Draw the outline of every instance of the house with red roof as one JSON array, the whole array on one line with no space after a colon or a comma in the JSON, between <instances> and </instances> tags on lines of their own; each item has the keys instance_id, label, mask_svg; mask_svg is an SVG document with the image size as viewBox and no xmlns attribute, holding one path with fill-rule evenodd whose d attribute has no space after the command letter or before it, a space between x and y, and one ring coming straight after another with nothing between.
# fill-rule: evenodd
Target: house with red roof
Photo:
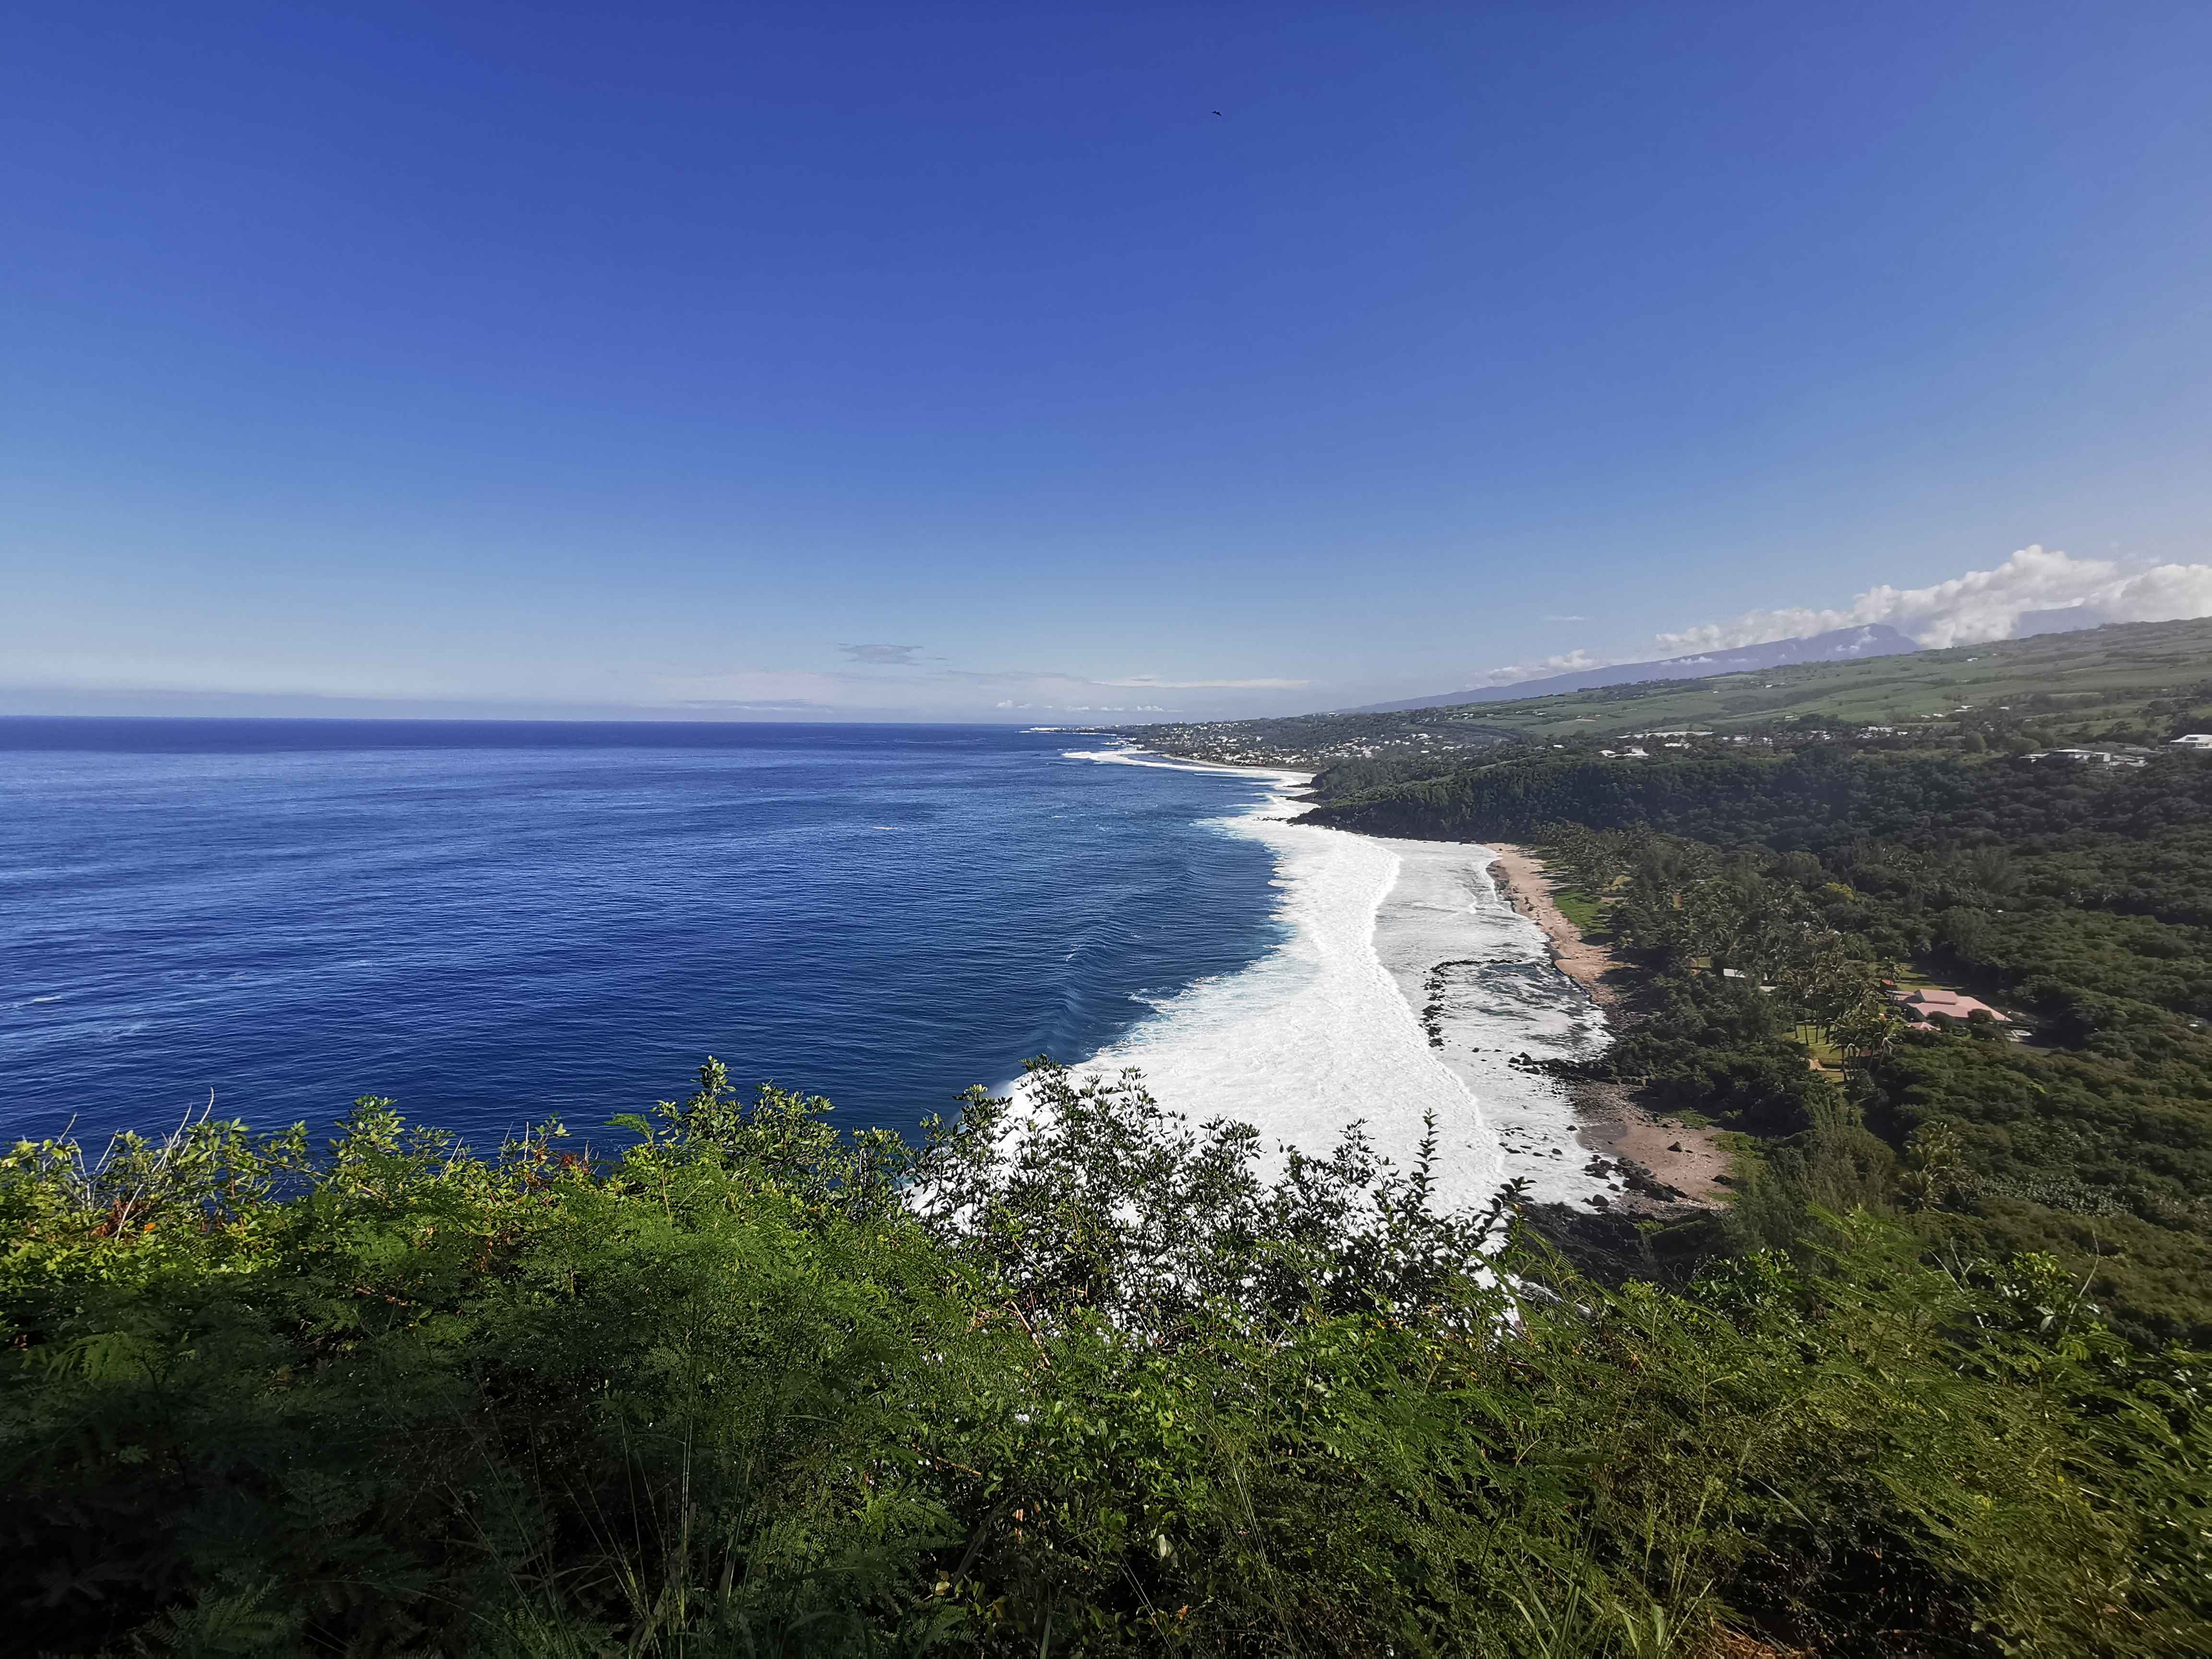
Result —
<instances>
[{"instance_id":1,"label":"house with red roof","mask_svg":"<svg viewBox=\"0 0 2212 1659\"><path fill-rule=\"evenodd\" d=\"M1928 1016L1939 1013L1963 1022L1978 1010L1997 1024L2012 1024L2011 1016L1979 1000L1960 992L1936 987L1918 987L1905 992L1893 984L1888 988L1893 999L1917 1029L1936 1029Z\"/></svg>"}]
</instances>

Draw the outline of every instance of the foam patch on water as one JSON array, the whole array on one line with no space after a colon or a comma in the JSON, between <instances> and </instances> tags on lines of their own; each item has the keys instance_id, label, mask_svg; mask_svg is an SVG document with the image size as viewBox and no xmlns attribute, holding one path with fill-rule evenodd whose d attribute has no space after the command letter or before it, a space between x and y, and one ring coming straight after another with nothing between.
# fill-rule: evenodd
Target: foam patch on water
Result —
<instances>
[{"instance_id":1,"label":"foam patch on water","mask_svg":"<svg viewBox=\"0 0 2212 1659\"><path fill-rule=\"evenodd\" d=\"M1063 758L1155 769L1239 776L1277 782L1287 787L1310 782L1312 775L1284 769L1263 769L1171 759L1134 750L1065 751Z\"/></svg>"},{"instance_id":2,"label":"foam patch on water","mask_svg":"<svg viewBox=\"0 0 2212 1659\"><path fill-rule=\"evenodd\" d=\"M1083 1071L1139 1067L1158 1099L1195 1121L1225 1116L1255 1124L1266 1142L1326 1154L1351 1121L1364 1121L1377 1149L1402 1167L1411 1164L1422 1135L1424 1112L1437 1115L1438 1187L1455 1202L1485 1197L1503 1177L1501 1149L1470 1091L1431 1054L1415 1014L1372 948L1376 913L1396 878L1401 860L1395 850L1370 838L1287 822L1298 807L1283 790L1306 781L1305 775L1194 764L1108 750L1079 757L1127 765L1182 766L1259 778L1278 787L1260 805L1212 823L1222 833L1261 842L1274 854L1282 943L1273 952L1237 973L1200 981L1160 1002L1156 1013L1082 1065Z\"/></svg>"},{"instance_id":3,"label":"foam patch on water","mask_svg":"<svg viewBox=\"0 0 2212 1659\"><path fill-rule=\"evenodd\" d=\"M1513 1065L1517 1055L1540 1060L1588 1059L1610 1041L1601 1013L1583 988L1556 968L1543 930L1508 904L1489 874L1495 853L1479 844L1394 841L1381 842L1400 854L1400 874L1377 915L1373 949L1407 1003L1418 1012L1431 1054L1476 1098L1501 1149L1504 1174L1528 1181L1532 1199L1574 1204L1620 1189L1617 1180L1589 1174L1590 1154L1576 1137L1572 1103L1560 1084Z\"/></svg>"},{"instance_id":4,"label":"foam patch on water","mask_svg":"<svg viewBox=\"0 0 2212 1659\"><path fill-rule=\"evenodd\" d=\"M1275 786L1266 801L1209 826L1267 846L1274 855L1282 945L1240 972L1198 981L1158 1003L1156 1013L1077 1068L1086 1073L1137 1066L1160 1102L1196 1121L1224 1116L1255 1124L1267 1143L1326 1154L1349 1123L1362 1120L1377 1149L1403 1169L1413 1164L1429 1112L1436 1118L1438 1195L1448 1204L1480 1203L1510 1177L1528 1178L1535 1198L1578 1203L1606 1185L1583 1172L1588 1156L1574 1139L1571 1109L1559 1085L1510 1066L1516 1051L1547 1057L1585 1054L1604 1041L1603 1023L1584 994L1551 964L1540 931L1504 902L1488 877L1489 849L1465 844L1393 842L1288 822L1301 807L1285 791L1310 781L1305 774L1180 762L1128 750L1073 751L1068 758L1237 775Z\"/></svg>"}]
</instances>

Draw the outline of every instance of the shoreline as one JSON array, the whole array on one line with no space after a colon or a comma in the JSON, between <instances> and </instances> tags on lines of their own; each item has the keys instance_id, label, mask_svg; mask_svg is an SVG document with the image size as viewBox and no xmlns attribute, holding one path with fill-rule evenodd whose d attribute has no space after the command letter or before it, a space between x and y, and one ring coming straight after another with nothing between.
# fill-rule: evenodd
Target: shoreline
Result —
<instances>
[{"instance_id":1,"label":"shoreline","mask_svg":"<svg viewBox=\"0 0 2212 1659\"><path fill-rule=\"evenodd\" d=\"M1279 1173L1284 1146L1328 1158L1352 1123L1362 1123L1371 1149L1402 1172L1413 1167L1430 1116L1437 1127L1434 1176L1439 1201L1450 1208L1482 1205L1502 1181L1500 1145L1472 1091L1431 1054L1416 1012L1376 954L1376 918L1399 878L1400 857L1378 839L1294 823L1310 774L1284 767L1249 767L1170 758L1133 747L1111 751L1068 750L1070 759L1236 775L1260 786L1257 799L1229 805L1209 823L1228 837L1261 843L1273 859L1275 947L1241 969L1192 983L1155 1003L1153 1013L1076 1065L1085 1073L1136 1066L1159 1102L1194 1125L1218 1117L1241 1121L1260 1131L1267 1174Z\"/></svg>"},{"instance_id":2,"label":"shoreline","mask_svg":"<svg viewBox=\"0 0 2212 1659\"><path fill-rule=\"evenodd\" d=\"M1554 963L1563 973L1577 982L1603 1007L1617 1006L1620 1000L1619 993L1604 981L1620 965L1608 949L1589 942L1556 905L1547 864L1522 845L1492 843L1492 878L1508 902L1545 932Z\"/></svg>"},{"instance_id":3,"label":"shoreline","mask_svg":"<svg viewBox=\"0 0 2212 1659\"><path fill-rule=\"evenodd\" d=\"M1488 872L1493 849L1481 843L1362 837L1387 848L1397 860L1395 876L1375 912L1372 951L1418 1019L1429 1054L1466 1091L1498 1148L1498 1179L1526 1179L1530 1204L1561 1206L1579 1215L1608 1209L1626 1196L1620 1177L1581 1139L1573 1091L1526 1060L1587 1059L1610 1041L1602 1011L1547 958L1541 933L1512 908Z\"/></svg>"},{"instance_id":4,"label":"shoreline","mask_svg":"<svg viewBox=\"0 0 2212 1659\"><path fill-rule=\"evenodd\" d=\"M1607 1207L1634 1214L1662 1214L1684 1205L1714 1210L1725 1205L1729 1190L1717 1179L1727 1175L1733 1161L1714 1130L1652 1113L1636 1103L1621 1085L1593 1084L1574 1091L1580 1140L1595 1156L1622 1164L1631 1172L1630 1193ZM1608 949L1587 939L1553 899L1551 876L1544 861L1523 845L1498 843L1489 874L1507 902L1544 932L1554 965L1602 1008L1619 1008L1622 994L1607 979L1622 965ZM1680 1195L1671 1199L1662 1195L1668 1188Z\"/></svg>"},{"instance_id":5,"label":"shoreline","mask_svg":"<svg viewBox=\"0 0 2212 1659\"><path fill-rule=\"evenodd\" d=\"M1528 1180L1529 1202L1583 1216L1663 1214L1717 1204L1729 1160L1711 1135L1643 1112L1616 1087L1564 1084L1526 1062L1589 1059L1611 1040L1607 1014L1620 1000L1603 977L1617 965L1607 951L1584 940L1553 903L1541 861L1522 846L1389 838L1293 823L1313 775L1290 768L1179 757L1130 744L1111 756L1122 763L1237 775L1271 784L1271 799L1239 817L1231 832L1266 841L1276 852L1291 934L1279 955L1235 977L1190 988L1139 1028L1085 1062L1140 1066L1166 1105L1181 1094L1207 1102L1199 1115L1242 1116L1269 1139L1324 1155L1346 1123L1364 1119L1381 1150L1403 1166L1423 1109L1436 1111L1442 1136L1439 1187L1449 1203L1482 1202L1506 1179ZM1309 1021L1285 1022L1291 977L1318 972L1338 983L1304 1011ZM1356 989L1361 981L1394 992L1389 1013ZM1341 1062L1358 1049L1370 1070L1348 1079ZM1324 851L1338 837L1372 854ZM1231 1050L1265 1045L1230 1064ZM1348 878L1364 891L1336 890ZM1378 1121L1380 1101L1396 1109Z\"/></svg>"}]
</instances>

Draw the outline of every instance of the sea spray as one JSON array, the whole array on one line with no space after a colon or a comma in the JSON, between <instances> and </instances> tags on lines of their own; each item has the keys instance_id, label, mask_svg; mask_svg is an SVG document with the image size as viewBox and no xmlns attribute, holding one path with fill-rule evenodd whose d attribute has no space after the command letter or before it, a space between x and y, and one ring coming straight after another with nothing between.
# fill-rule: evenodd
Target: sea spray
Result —
<instances>
[{"instance_id":1,"label":"sea spray","mask_svg":"<svg viewBox=\"0 0 2212 1659\"><path fill-rule=\"evenodd\" d=\"M1591 1154L1577 1139L1573 1104L1562 1085L1516 1062L1521 1055L1540 1060L1589 1059L1610 1040L1602 1014L1584 989L1555 967L1543 930L1510 907L1488 873L1495 857L1490 848L1473 843L1387 841L1400 859L1399 875L1378 915L1374 943L1377 955L1421 1021L1431 1052L1480 1103L1486 1123L1501 1145L1506 1175L1528 1180L1532 1199L1574 1204L1620 1189L1617 1181L1590 1172Z\"/></svg>"},{"instance_id":2,"label":"sea spray","mask_svg":"<svg viewBox=\"0 0 2212 1659\"><path fill-rule=\"evenodd\" d=\"M1349 1123L1363 1121L1376 1150L1403 1168L1413 1161L1431 1115L1437 1136L1436 1173L1440 1199L1455 1206L1481 1203L1507 1178L1528 1178L1535 1198L1577 1203L1607 1189L1574 1139L1571 1106L1557 1084L1510 1066L1518 1051L1549 1057L1585 1054L1604 1040L1602 1020L1584 994L1549 964L1540 931L1505 905L1487 878L1488 849L1448 843L1394 842L1291 822L1298 805L1286 791L1309 780L1301 773L1211 766L1127 750L1071 752L1069 757L1105 763L1236 772L1276 784L1275 793L1243 812L1207 821L1209 829L1267 845L1277 861L1279 948L1238 972L1203 979L1157 1002L1153 1016L1081 1063L1085 1073L1139 1067L1157 1098L1198 1121L1222 1116L1253 1123L1267 1144L1326 1154ZM1441 997L1431 970L1447 964Z\"/></svg>"}]
</instances>

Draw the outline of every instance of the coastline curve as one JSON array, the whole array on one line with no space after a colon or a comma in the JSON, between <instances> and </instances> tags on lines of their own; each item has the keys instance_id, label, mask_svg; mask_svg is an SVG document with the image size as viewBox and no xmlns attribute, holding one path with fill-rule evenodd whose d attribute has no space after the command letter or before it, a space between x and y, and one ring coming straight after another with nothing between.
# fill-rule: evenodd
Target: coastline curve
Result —
<instances>
[{"instance_id":1,"label":"coastline curve","mask_svg":"<svg viewBox=\"0 0 2212 1659\"><path fill-rule=\"evenodd\" d=\"M1376 1150L1403 1170L1415 1161L1429 1115L1436 1121L1436 1190L1448 1206L1481 1204L1510 1178L1527 1177L1535 1200L1578 1203L1616 1188L1587 1168L1566 1092L1549 1079L1513 1068L1514 1054L1580 1054L1604 1040L1602 1014L1550 961L1540 931L1509 905L1488 875L1492 849L1471 844L1395 841L1292 822L1300 805L1288 792L1310 780L1306 773L1183 761L1136 750L1068 751L1067 759L1239 775L1273 785L1261 802L1209 823L1223 834L1260 841L1274 854L1281 943L1266 957L1237 972L1198 981L1158 1002L1152 1017L1076 1066L1086 1073L1138 1067L1161 1103L1200 1121L1223 1116L1253 1123L1268 1146L1325 1155L1351 1121L1363 1121Z\"/></svg>"}]
</instances>

